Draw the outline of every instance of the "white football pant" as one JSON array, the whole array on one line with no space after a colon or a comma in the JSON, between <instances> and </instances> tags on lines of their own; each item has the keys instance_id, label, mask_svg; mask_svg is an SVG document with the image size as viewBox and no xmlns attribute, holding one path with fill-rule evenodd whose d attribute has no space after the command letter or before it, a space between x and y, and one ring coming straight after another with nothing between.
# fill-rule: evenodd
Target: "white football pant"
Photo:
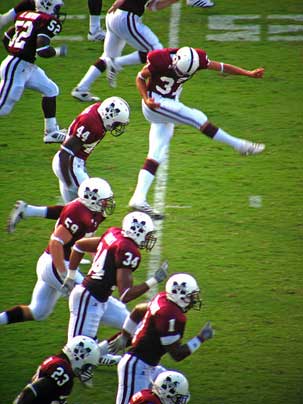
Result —
<instances>
[{"instance_id":1,"label":"white football pant","mask_svg":"<svg viewBox=\"0 0 303 404\"><path fill-rule=\"evenodd\" d=\"M116 404L128 404L132 396L137 392L151 387L151 382L155 380L158 375L167 369L159 365L157 366L151 366L146 363L135 356L130 355L126 353L123 356L118 365L118 388L116 400Z\"/></svg>"},{"instance_id":2,"label":"white football pant","mask_svg":"<svg viewBox=\"0 0 303 404\"><path fill-rule=\"evenodd\" d=\"M36 269L37 277L38 278L32 294L31 302L29 307L35 320L43 320L49 316L52 313L57 301L62 295L60 289L62 285L62 281L59 276L53 265L51 255L45 252L44 252L38 260ZM76 283L82 283L83 276L78 270L75 279ZM65 261L67 268L68 266L68 261Z\"/></svg>"},{"instance_id":3,"label":"white football pant","mask_svg":"<svg viewBox=\"0 0 303 404\"><path fill-rule=\"evenodd\" d=\"M43 96L50 97L56 97L59 93L59 88L52 80L48 78L45 72L41 68L34 64L25 61L17 57L7 56L2 62L0 68L0 74L1 78L0 87L0 116L9 114L17 101L19 101L25 89L31 89L39 92L43 94Z\"/></svg>"},{"instance_id":4,"label":"white football pant","mask_svg":"<svg viewBox=\"0 0 303 404\"><path fill-rule=\"evenodd\" d=\"M68 340L69 340L78 335L84 335L93 338L97 337L98 330L101 323L117 329L122 329L123 324L129 312L124 304L114 297L110 296L106 302L100 302L90 294L90 292L81 285L77 285L72 291L69 298L69 304L70 316L68 328Z\"/></svg>"},{"instance_id":5,"label":"white football pant","mask_svg":"<svg viewBox=\"0 0 303 404\"><path fill-rule=\"evenodd\" d=\"M67 185L62 174L59 162L59 156L60 150L55 155L52 162L52 168L54 173L59 181L59 185L60 193L64 203L68 203L78 197L78 189L81 183L85 180L89 178L89 175L87 174L85 160L81 159L77 157L71 157L72 164L69 168L69 175L72 182L71 186Z\"/></svg>"}]
</instances>

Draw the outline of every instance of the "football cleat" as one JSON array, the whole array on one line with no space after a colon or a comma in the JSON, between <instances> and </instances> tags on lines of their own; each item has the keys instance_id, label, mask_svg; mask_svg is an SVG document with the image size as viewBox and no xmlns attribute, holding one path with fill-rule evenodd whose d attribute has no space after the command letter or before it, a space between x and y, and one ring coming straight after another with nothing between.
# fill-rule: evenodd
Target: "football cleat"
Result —
<instances>
[{"instance_id":1,"label":"football cleat","mask_svg":"<svg viewBox=\"0 0 303 404\"><path fill-rule=\"evenodd\" d=\"M215 6L215 3L213 1L209 0L187 0L186 4L189 6L193 7L208 8Z\"/></svg>"},{"instance_id":2,"label":"football cleat","mask_svg":"<svg viewBox=\"0 0 303 404\"><path fill-rule=\"evenodd\" d=\"M90 265L91 263L92 262L88 259L82 258L80 262L80 264L85 265Z\"/></svg>"},{"instance_id":3,"label":"football cleat","mask_svg":"<svg viewBox=\"0 0 303 404\"><path fill-rule=\"evenodd\" d=\"M107 79L109 84L112 88L116 88L117 86L117 76L118 72L122 70L122 68L116 64L113 58L106 58L106 64L107 66L106 71Z\"/></svg>"},{"instance_id":4,"label":"football cleat","mask_svg":"<svg viewBox=\"0 0 303 404\"><path fill-rule=\"evenodd\" d=\"M241 146L238 148L237 149L240 154L245 156L250 155L258 154L262 153L265 149L265 145L261 143L262 144L257 143L249 142L251 141L244 140Z\"/></svg>"},{"instance_id":5,"label":"football cleat","mask_svg":"<svg viewBox=\"0 0 303 404\"><path fill-rule=\"evenodd\" d=\"M95 102L100 100L100 98L87 91L82 90L76 87L72 90L71 94L73 97L83 102Z\"/></svg>"},{"instance_id":6,"label":"football cleat","mask_svg":"<svg viewBox=\"0 0 303 404\"><path fill-rule=\"evenodd\" d=\"M139 211L148 214L152 219L157 220L162 220L164 219L164 215L154 210L146 201L141 203L137 203L132 201L130 201L129 206L130 209L134 211Z\"/></svg>"},{"instance_id":7,"label":"football cleat","mask_svg":"<svg viewBox=\"0 0 303 404\"><path fill-rule=\"evenodd\" d=\"M8 233L12 233L16 230L16 226L23 218L24 220L24 213L27 206L27 203L21 200L20 200L18 201L17 201L9 216L7 226L7 231Z\"/></svg>"},{"instance_id":8,"label":"football cleat","mask_svg":"<svg viewBox=\"0 0 303 404\"><path fill-rule=\"evenodd\" d=\"M98 30L93 33L92 32L88 32L87 39L90 41L100 41L104 40L106 32L99 28Z\"/></svg>"},{"instance_id":9,"label":"football cleat","mask_svg":"<svg viewBox=\"0 0 303 404\"><path fill-rule=\"evenodd\" d=\"M44 139L43 139L45 144L56 143L63 143L65 139L67 134L67 130L65 129L59 129L59 127L57 127L56 130L50 132L46 131L44 135Z\"/></svg>"},{"instance_id":10,"label":"football cleat","mask_svg":"<svg viewBox=\"0 0 303 404\"><path fill-rule=\"evenodd\" d=\"M119 355L106 354L102 356L101 356L99 360L99 365L108 366L112 366L117 365L120 361L122 357L123 356Z\"/></svg>"}]
</instances>

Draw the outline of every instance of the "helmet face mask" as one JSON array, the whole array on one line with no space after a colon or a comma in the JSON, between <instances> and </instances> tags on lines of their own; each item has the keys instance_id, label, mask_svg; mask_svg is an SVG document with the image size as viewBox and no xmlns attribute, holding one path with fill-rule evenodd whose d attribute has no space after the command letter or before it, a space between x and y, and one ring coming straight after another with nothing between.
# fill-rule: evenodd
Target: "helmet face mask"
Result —
<instances>
[{"instance_id":1,"label":"helmet face mask","mask_svg":"<svg viewBox=\"0 0 303 404\"><path fill-rule=\"evenodd\" d=\"M122 228L124 236L132 239L137 245L141 249L145 248L148 252L153 248L157 240L153 222L149 215L142 212L132 212L125 216L122 223Z\"/></svg>"},{"instance_id":2,"label":"helmet face mask","mask_svg":"<svg viewBox=\"0 0 303 404\"><path fill-rule=\"evenodd\" d=\"M199 60L199 56L196 50L190 47L181 47L176 53L173 57L172 63L172 67L178 77L188 77L194 74L199 67L200 62Z\"/></svg>"},{"instance_id":3,"label":"helmet face mask","mask_svg":"<svg viewBox=\"0 0 303 404\"><path fill-rule=\"evenodd\" d=\"M161 400L161 404L188 404L190 397L188 382L184 375L178 372L174 371L166 371L159 374L152 384L152 390Z\"/></svg>"},{"instance_id":4,"label":"helmet face mask","mask_svg":"<svg viewBox=\"0 0 303 404\"><path fill-rule=\"evenodd\" d=\"M109 184L104 180L100 178L90 178L82 182L78 190L78 195L80 200L86 207L92 211L98 212L102 212L105 217L112 215L114 211L115 207L115 202L114 198L113 193Z\"/></svg>"},{"instance_id":5,"label":"helmet face mask","mask_svg":"<svg viewBox=\"0 0 303 404\"><path fill-rule=\"evenodd\" d=\"M81 379L81 375L91 370L98 365L100 356L100 351L98 345L92 338L84 336L76 336L66 344L62 350L69 360L72 368L75 375Z\"/></svg>"},{"instance_id":6,"label":"helmet face mask","mask_svg":"<svg viewBox=\"0 0 303 404\"><path fill-rule=\"evenodd\" d=\"M167 298L172 301L176 304L181 308L184 313L191 309L200 310L202 302L200 296L200 290L196 281L191 275L183 273L179 273L171 276L166 283L166 288Z\"/></svg>"},{"instance_id":7,"label":"helmet face mask","mask_svg":"<svg viewBox=\"0 0 303 404\"><path fill-rule=\"evenodd\" d=\"M107 131L110 131L113 136L117 137L124 133L125 129L129 122L129 118L130 112L128 104L125 100L119 97L114 96L106 99L102 102L98 109L98 112L103 122L104 126Z\"/></svg>"}]
</instances>

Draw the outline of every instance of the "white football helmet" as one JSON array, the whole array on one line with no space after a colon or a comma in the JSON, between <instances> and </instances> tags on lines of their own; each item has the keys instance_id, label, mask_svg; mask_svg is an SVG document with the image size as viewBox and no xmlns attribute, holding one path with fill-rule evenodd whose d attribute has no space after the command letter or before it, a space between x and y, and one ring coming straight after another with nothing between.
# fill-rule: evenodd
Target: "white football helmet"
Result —
<instances>
[{"instance_id":1,"label":"white football helmet","mask_svg":"<svg viewBox=\"0 0 303 404\"><path fill-rule=\"evenodd\" d=\"M91 369L99 364L100 352L97 342L91 338L86 336L76 336L65 345L62 350L69 360L72 368L75 375L81 378L81 374L85 372L88 368Z\"/></svg>"},{"instance_id":2,"label":"white football helmet","mask_svg":"<svg viewBox=\"0 0 303 404\"><path fill-rule=\"evenodd\" d=\"M46 13L46 14L59 16L60 9L64 4L63 0L35 0L35 4L36 8L37 11Z\"/></svg>"},{"instance_id":3,"label":"white football helmet","mask_svg":"<svg viewBox=\"0 0 303 404\"><path fill-rule=\"evenodd\" d=\"M128 103L123 99L119 97L114 96L106 99L102 102L98 109L98 113L100 114L106 130L110 131L113 136L120 136L124 131L126 126L129 122L130 111Z\"/></svg>"},{"instance_id":4,"label":"white football helmet","mask_svg":"<svg viewBox=\"0 0 303 404\"><path fill-rule=\"evenodd\" d=\"M189 309L194 308L199 311L201 307L200 291L199 287L195 279L191 275L184 273L179 273L173 275L167 280L165 289L167 294L167 299L171 300L181 308L183 312L187 312Z\"/></svg>"},{"instance_id":5,"label":"white football helmet","mask_svg":"<svg viewBox=\"0 0 303 404\"><path fill-rule=\"evenodd\" d=\"M86 207L92 211L101 212L106 217L113 214L115 207L115 203L113 193L111 188L108 182L100 178L89 178L82 182L78 189L78 196L80 200Z\"/></svg>"},{"instance_id":6,"label":"white football helmet","mask_svg":"<svg viewBox=\"0 0 303 404\"><path fill-rule=\"evenodd\" d=\"M190 76L194 74L198 68L200 63L198 54L196 50L190 47L181 47L176 53L173 57L172 66L175 72L179 77L186 76Z\"/></svg>"},{"instance_id":7,"label":"white football helmet","mask_svg":"<svg viewBox=\"0 0 303 404\"><path fill-rule=\"evenodd\" d=\"M155 233L156 233L153 222L151 218L148 214L142 212L137 211L127 214L124 218L122 224L123 236L130 238L137 244L140 249L145 249L149 251L152 249L155 244L157 239Z\"/></svg>"},{"instance_id":8,"label":"white football helmet","mask_svg":"<svg viewBox=\"0 0 303 404\"><path fill-rule=\"evenodd\" d=\"M178 372L174 371L165 371L160 373L152 384L152 390L160 399L162 404L187 404L190 398L189 387L188 381L185 376Z\"/></svg>"}]
</instances>

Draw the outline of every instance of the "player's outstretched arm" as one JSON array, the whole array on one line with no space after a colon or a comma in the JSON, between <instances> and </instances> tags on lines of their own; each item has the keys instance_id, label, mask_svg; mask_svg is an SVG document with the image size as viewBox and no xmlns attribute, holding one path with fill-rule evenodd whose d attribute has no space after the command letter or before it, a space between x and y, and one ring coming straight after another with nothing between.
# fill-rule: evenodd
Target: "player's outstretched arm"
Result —
<instances>
[{"instance_id":1,"label":"player's outstretched arm","mask_svg":"<svg viewBox=\"0 0 303 404\"><path fill-rule=\"evenodd\" d=\"M229 74L236 75L242 75L247 76L253 78L263 78L265 71L265 69L261 67L253 70L247 70L237 66L220 62L212 61L208 64L208 69L210 70L214 70Z\"/></svg>"}]
</instances>

